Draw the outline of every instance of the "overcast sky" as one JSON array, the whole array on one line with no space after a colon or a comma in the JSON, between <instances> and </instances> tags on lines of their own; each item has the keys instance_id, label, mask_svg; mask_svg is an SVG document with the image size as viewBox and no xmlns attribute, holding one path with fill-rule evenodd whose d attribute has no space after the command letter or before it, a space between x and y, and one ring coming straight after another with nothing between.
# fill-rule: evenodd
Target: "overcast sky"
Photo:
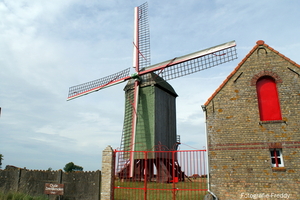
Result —
<instances>
[{"instance_id":1,"label":"overcast sky","mask_svg":"<svg viewBox=\"0 0 300 200\"><path fill-rule=\"evenodd\" d=\"M37 0L0 0L0 105L2 112L0 119L0 153L4 155L3 168L7 165L46 170L50 167L55 170L61 169L71 161L89 171L101 169L102 151L110 144L116 150L120 145L123 123L124 105L124 83L66 102L69 87L106 76L132 66L133 16L133 8L145 2L138 0L125 1L119 0L102 1L90 0L53 0L49 1ZM237 44L238 60L190 75L169 81L179 95L177 99L177 128L182 144L180 149L203 149L205 145L205 130L203 114L201 107L222 82L259 40L263 40L269 45L295 62L300 63L300 50L299 1L265 0L258 1L248 0L239 1L227 0L175 0L171 1L157 0L148 0L151 44L151 63L153 64L234 40Z\"/></svg>"}]
</instances>

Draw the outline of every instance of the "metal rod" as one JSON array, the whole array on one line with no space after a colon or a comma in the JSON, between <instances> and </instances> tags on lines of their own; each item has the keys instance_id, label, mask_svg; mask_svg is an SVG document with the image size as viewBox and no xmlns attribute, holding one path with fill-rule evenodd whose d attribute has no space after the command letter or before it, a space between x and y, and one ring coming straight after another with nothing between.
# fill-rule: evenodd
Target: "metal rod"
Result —
<instances>
[{"instance_id":1,"label":"metal rod","mask_svg":"<svg viewBox=\"0 0 300 200\"><path fill-rule=\"evenodd\" d=\"M148 171L147 166L147 156L148 152L144 152L145 164L144 162L145 167L144 174L144 200L147 200L147 181L148 183L147 178Z\"/></svg>"},{"instance_id":2,"label":"metal rod","mask_svg":"<svg viewBox=\"0 0 300 200\"><path fill-rule=\"evenodd\" d=\"M203 105L202 108L204 113L205 127L206 144L206 156L207 160L206 164L208 165L206 165L207 171L207 188L208 192L212 194L215 198L217 200L218 200L217 196L210 190L210 174L209 161L209 157L208 153L209 154L208 140L208 136L207 119L207 110L205 105Z\"/></svg>"}]
</instances>

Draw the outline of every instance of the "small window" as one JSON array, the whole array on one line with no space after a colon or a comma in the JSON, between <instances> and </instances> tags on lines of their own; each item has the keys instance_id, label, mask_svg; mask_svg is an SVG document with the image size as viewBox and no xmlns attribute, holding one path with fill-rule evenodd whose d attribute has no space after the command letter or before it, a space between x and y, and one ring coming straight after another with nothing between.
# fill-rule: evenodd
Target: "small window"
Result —
<instances>
[{"instance_id":1,"label":"small window","mask_svg":"<svg viewBox=\"0 0 300 200\"><path fill-rule=\"evenodd\" d=\"M282 120L280 105L279 99L278 96L277 87L275 81L272 77L268 76L263 76L257 81L256 86L258 99L258 103L260 115L260 119L261 121L265 121Z\"/></svg>"},{"instance_id":2,"label":"small window","mask_svg":"<svg viewBox=\"0 0 300 200\"><path fill-rule=\"evenodd\" d=\"M282 154L282 149L277 148L279 149L273 148L275 149L270 149L271 161L272 168L273 167L284 167L283 159Z\"/></svg>"}]
</instances>

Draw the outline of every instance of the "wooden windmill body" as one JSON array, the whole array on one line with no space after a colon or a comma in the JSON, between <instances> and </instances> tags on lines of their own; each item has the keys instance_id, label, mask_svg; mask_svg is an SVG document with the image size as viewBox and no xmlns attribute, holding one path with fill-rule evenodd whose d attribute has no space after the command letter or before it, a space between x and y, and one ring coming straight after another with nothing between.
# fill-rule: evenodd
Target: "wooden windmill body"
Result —
<instances>
[{"instance_id":1,"label":"wooden windmill body","mask_svg":"<svg viewBox=\"0 0 300 200\"><path fill-rule=\"evenodd\" d=\"M170 60L150 66L150 39L147 10L147 3L145 3L134 9L135 19L133 66L135 70L135 74L129 75L130 68L121 71L106 77L75 86L70 87L68 99L69 100L127 81L128 82L124 89L125 93L125 111L124 124L121 145L121 150L131 152L123 154L123 158L127 163L119 172L122 176L131 178L138 177L144 172L146 167L156 166L157 173L166 178L159 180L162 182L172 179L179 174L170 174L166 166L174 165L171 168L177 168L178 173L181 174L180 168L175 157L170 161L166 161L167 153L160 154L154 153L148 155L149 161L147 165L143 164L144 158L135 153L137 151L155 151L157 146L163 146L164 150L176 150L176 104L175 100L177 96L175 91L170 84L165 81L194 73L232 60L237 58L235 48L236 45L234 41L226 43L183 56L174 58ZM153 176L154 171L153 168L147 172L149 177Z\"/></svg>"},{"instance_id":2,"label":"wooden windmill body","mask_svg":"<svg viewBox=\"0 0 300 200\"><path fill-rule=\"evenodd\" d=\"M154 150L155 146L159 145L163 145L165 149L174 149L174 145L176 144L176 97L178 96L172 86L154 73L150 73L141 77L139 88L138 104L137 111L137 118L135 142L135 151L149 151ZM132 130L131 128L131 118L134 111L130 99L132 99L134 91L134 81L130 80L125 87L125 111L122 146L124 150L130 151ZM127 125L126 122L130 122Z\"/></svg>"},{"instance_id":3,"label":"wooden windmill body","mask_svg":"<svg viewBox=\"0 0 300 200\"><path fill-rule=\"evenodd\" d=\"M154 176L154 168L156 168L157 174L160 178L155 179L160 182L167 182L173 178L166 173L165 172L168 165L172 164L173 161L169 159L171 155L164 153L149 153L149 151L159 150L173 150L177 143L176 122L176 97L178 96L172 86L154 73L149 73L144 75L140 79L137 111L132 108L132 101L134 94L134 80L130 80L124 88L125 94L125 111L123 131L121 146L125 152L122 156L122 159L133 160L122 167L118 173L119 178L125 179L129 177L134 177L135 180L140 180L145 177L143 173L146 167L148 171L147 177L150 181ZM132 127L131 125L133 112L137 112L136 132L134 140L134 143L132 143ZM132 153L132 144L134 145L134 151L139 152L143 152L147 151L147 166L145 164L145 155L142 153ZM177 170L181 173L181 169ZM130 174L132 170L132 176Z\"/></svg>"}]
</instances>

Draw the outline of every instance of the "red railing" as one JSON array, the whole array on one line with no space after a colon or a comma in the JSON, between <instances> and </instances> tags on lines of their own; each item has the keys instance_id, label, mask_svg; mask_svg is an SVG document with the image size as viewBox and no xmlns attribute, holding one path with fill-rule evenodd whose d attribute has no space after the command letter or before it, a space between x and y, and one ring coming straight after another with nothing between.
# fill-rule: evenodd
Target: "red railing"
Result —
<instances>
[{"instance_id":1,"label":"red railing","mask_svg":"<svg viewBox=\"0 0 300 200\"><path fill-rule=\"evenodd\" d=\"M115 151L116 166L115 171L114 200L123 200L128 199L132 200L136 199L140 200L153 199L173 200L178 199L203 199L207 192L206 167L206 150L182 150L178 151L141 151L137 152L127 151ZM130 158L134 158L131 163Z\"/></svg>"}]
</instances>

